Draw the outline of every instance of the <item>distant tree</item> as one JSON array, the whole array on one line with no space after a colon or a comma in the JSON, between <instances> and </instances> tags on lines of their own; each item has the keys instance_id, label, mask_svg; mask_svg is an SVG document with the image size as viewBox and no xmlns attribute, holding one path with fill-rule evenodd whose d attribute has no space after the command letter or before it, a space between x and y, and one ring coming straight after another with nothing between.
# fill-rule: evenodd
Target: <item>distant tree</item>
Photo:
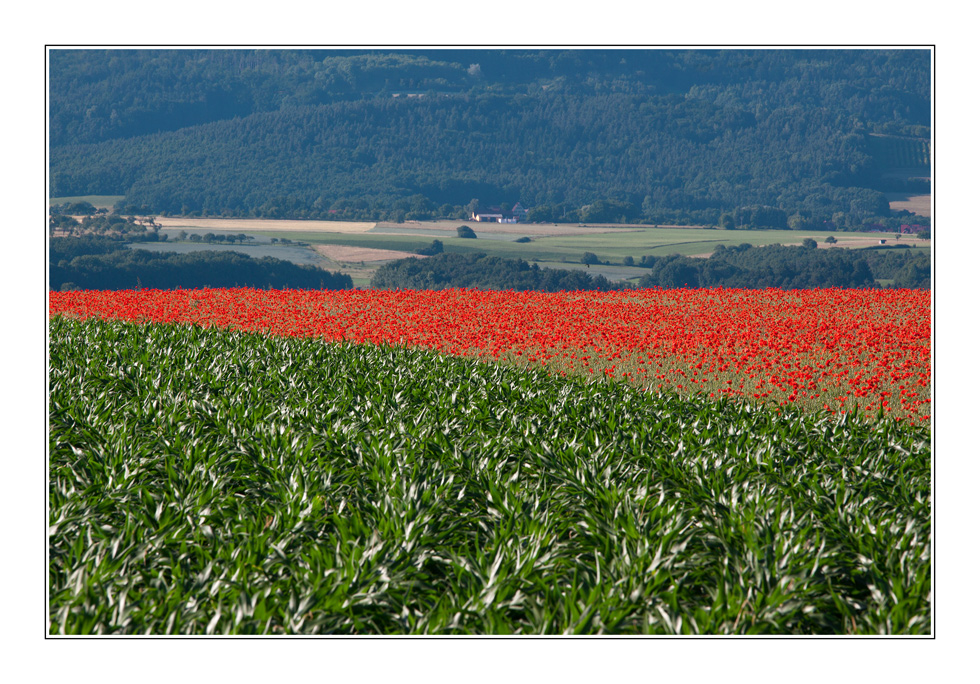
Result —
<instances>
[{"instance_id":1,"label":"distant tree","mask_svg":"<svg viewBox=\"0 0 980 684\"><path fill-rule=\"evenodd\" d=\"M931 229L920 231L920 232L916 234L916 237L920 239L929 240L931 239Z\"/></svg>"},{"instance_id":2,"label":"distant tree","mask_svg":"<svg viewBox=\"0 0 980 684\"><path fill-rule=\"evenodd\" d=\"M633 266L634 264L634 257L628 255L624 257L623 262L624 266Z\"/></svg>"},{"instance_id":3,"label":"distant tree","mask_svg":"<svg viewBox=\"0 0 980 684\"><path fill-rule=\"evenodd\" d=\"M601 199L580 208L579 213L580 220L587 223L607 222L608 223L623 222L636 215L636 209L632 203L610 199Z\"/></svg>"},{"instance_id":4,"label":"distant tree","mask_svg":"<svg viewBox=\"0 0 980 684\"><path fill-rule=\"evenodd\" d=\"M464 225L460 225L457 229L457 234L459 238L477 239L477 236L473 230L468 226Z\"/></svg>"},{"instance_id":5,"label":"distant tree","mask_svg":"<svg viewBox=\"0 0 980 684\"><path fill-rule=\"evenodd\" d=\"M178 239L182 241L187 239L188 235L187 231L185 230L180 230L178 234Z\"/></svg>"},{"instance_id":6,"label":"distant tree","mask_svg":"<svg viewBox=\"0 0 980 684\"><path fill-rule=\"evenodd\" d=\"M69 203L64 209L64 213L75 215L92 215L96 213L96 208L90 203L86 201L78 201L80 202Z\"/></svg>"},{"instance_id":7,"label":"distant tree","mask_svg":"<svg viewBox=\"0 0 980 684\"><path fill-rule=\"evenodd\" d=\"M414 253L425 256L431 256L442 253L444 249L443 243L440 240L436 239L428 246L417 249Z\"/></svg>"},{"instance_id":8,"label":"distant tree","mask_svg":"<svg viewBox=\"0 0 980 684\"><path fill-rule=\"evenodd\" d=\"M785 211L775 207L767 206L751 206L753 207L739 209L738 216L738 222L741 224L747 224L753 228L766 228L783 229L787 228L788 217Z\"/></svg>"},{"instance_id":9,"label":"distant tree","mask_svg":"<svg viewBox=\"0 0 980 684\"><path fill-rule=\"evenodd\" d=\"M60 214L52 214L49 220L49 226L50 230L61 229L69 233L73 233L75 229L80 227L79 222L71 216Z\"/></svg>"},{"instance_id":10,"label":"distant tree","mask_svg":"<svg viewBox=\"0 0 980 684\"><path fill-rule=\"evenodd\" d=\"M589 252L585 252L581 259L581 263L588 265L599 264L600 260L596 254Z\"/></svg>"},{"instance_id":11,"label":"distant tree","mask_svg":"<svg viewBox=\"0 0 980 684\"><path fill-rule=\"evenodd\" d=\"M200 242L202 239L201 235L197 234L198 233L194 233L189 235L189 240L193 242Z\"/></svg>"},{"instance_id":12,"label":"distant tree","mask_svg":"<svg viewBox=\"0 0 980 684\"><path fill-rule=\"evenodd\" d=\"M723 213L720 218L719 225L720 228L726 230L734 230L736 227L735 219L733 215L729 213Z\"/></svg>"},{"instance_id":13,"label":"distant tree","mask_svg":"<svg viewBox=\"0 0 980 684\"><path fill-rule=\"evenodd\" d=\"M409 220L426 220L430 218L433 207L431 202L424 194L416 194L410 198L410 210L406 213L405 218Z\"/></svg>"},{"instance_id":14,"label":"distant tree","mask_svg":"<svg viewBox=\"0 0 980 684\"><path fill-rule=\"evenodd\" d=\"M931 287L931 270L928 258L922 257L918 259L909 259L893 276L893 287L898 288L920 288L927 289Z\"/></svg>"},{"instance_id":15,"label":"distant tree","mask_svg":"<svg viewBox=\"0 0 980 684\"><path fill-rule=\"evenodd\" d=\"M552 215L552 209L550 205L545 204L541 204L527 210L525 220L530 223L544 222L553 220Z\"/></svg>"},{"instance_id":16,"label":"distant tree","mask_svg":"<svg viewBox=\"0 0 980 684\"><path fill-rule=\"evenodd\" d=\"M827 236L826 240L825 238L825 243L831 244L835 244L837 243L837 239L833 236Z\"/></svg>"},{"instance_id":17,"label":"distant tree","mask_svg":"<svg viewBox=\"0 0 980 684\"><path fill-rule=\"evenodd\" d=\"M655 262L650 274L644 277L640 282L641 287L691 288L698 287L700 269L704 267L704 260L690 258L677 255L671 255Z\"/></svg>"},{"instance_id":18,"label":"distant tree","mask_svg":"<svg viewBox=\"0 0 980 684\"><path fill-rule=\"evenodd\" d=\"M790 230L820 230L823 226L821 221L814 218L808 212L802 213L798 212L788 217L787 224Z\"/></svg>"},{"instance_id":19,"label":"distant tree","mask_svg":"<svg viewBox=\"0 0 980 684\"><path fill-rule=\"evenodd\" d=\"M515 242L520 243L528 243L532 241L533 240L529 237L527 236L523 236L516 239Z\"/></svg>"},{"instance_id":20,"label":"distant tree","mask_svg":"<svg viewBox=\"0 0 980 684\"><path fill-rule=\"evenodd\" d=\"M815 249L818 245L815 239L811 238L804 238L802 241L802 245L804 248Z\"/></svg>"}]
</instances>

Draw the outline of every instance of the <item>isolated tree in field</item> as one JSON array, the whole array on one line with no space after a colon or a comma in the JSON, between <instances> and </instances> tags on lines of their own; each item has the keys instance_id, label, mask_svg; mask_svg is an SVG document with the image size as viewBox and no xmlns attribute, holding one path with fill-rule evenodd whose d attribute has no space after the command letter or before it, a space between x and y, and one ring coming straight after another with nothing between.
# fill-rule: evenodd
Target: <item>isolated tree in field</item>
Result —
<instances>
[{"instance_id":1,"label":"isolated tree in field","mask_svg":"<svg viewBox=\"0 0 980 684\"><path fill-rule=\"evenodd\" d=\"M585 252L581 258L581 262L586 265L599 264L600 260L596 254L589 252Z\"/></svg>"},{"instance_id":2,"label":"isolated tree in field","mask_svg":"<svg viewBox=\"0 0 980 684\"><path fill-rule=\"evenodd\" d=\"M457 229L457 234L459 238L464 238L475 239L478 237L473 230L468 226L464 225L460 225Z\"/></svg>"},{"instance_id":3,"label":"isolated tree in field","mask_svg":"<svg viewBox=\"0 0 980 684\"><path fill-rule=\"evenodd\" d=\"M428 246L417 249L416 254L427 256L435 255L443 252L443 243L439 240L436 239Z\"/></svg>"},{"instance_id":4,"label":"isolated tree in field","mask_svg":"<svg viewBox=\"0 0 980 684\"><path fill-rule=\"evenodd\" d=\"M801 245L805 248L811 248L809 249L817 248L817 243L815 239L811 238L804 238Z\"/></svg>"},{"instance_id":5,"label":"isolated tree in field","mask_svg":"<svg viewBox=\"0 0 980 684\"><path fill-rule=\"evenodd\" d=\"M834 236L829 236L825 239L825 243L832 244L836 244L837 240Z\"/></svg>"}]
</instances>

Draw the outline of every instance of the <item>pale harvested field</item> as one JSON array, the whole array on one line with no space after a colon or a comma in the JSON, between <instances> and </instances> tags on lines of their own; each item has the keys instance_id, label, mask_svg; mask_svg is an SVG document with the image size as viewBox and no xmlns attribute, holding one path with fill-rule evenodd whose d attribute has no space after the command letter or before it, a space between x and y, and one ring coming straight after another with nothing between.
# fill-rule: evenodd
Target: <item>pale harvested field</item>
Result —
<instances>
[{"instance_id":1,"label":"pale harvested field","mask_svg":"<svg viewBox=\"0 0 980 684\"><path fill-rule=\"evenodd\" d=\"M345 262L349 263L396 260L410 257L425 258L425 256L403 251L367 248L341 245L315 245L314 249L320 254L336 262Z\"/></svg>"},{"instance_id":2,"label":"pale harvested field","mask_svg":"<svg viewBox=\"0 0 980 684\"><path fill-rule=\"evenodd\" d=\"M234 218L195 218L157 217L155 222L164 228L213 230L243 232L248 231L330 232L354 234L367 232L377 224L372 222L320 221L312 220L289 220Z\"/></svg>"},{"instance_id":3,"label":"pale harvested field","mask_svg":"<svg viewBox=\"0 0 980 684\"><path fill-rule=\"evenodd\" d=\"M924 217L931 217L931 195L910 195L899 193L885 193L891 210L896 211L906 210Z\"/></svg>"},{"instance_id":4,"label":"pale harvested field","mask_svg":"<svg viewBox=\"0 0 980 684\"><path fill-rule=\"evenodd\" d=\"M479 222L467 220L442 221L406 221L402 223L386 222L376 223L377 227L387 229L420 229L445 231L455 236L457 226L466 225L478 232L492 234L506 234L536 236L570 236L617 232L634 232L643 228L648 228L652 226L639 226L633 227L626 225L615 226L609 225L589 225L581 226L570 224L534 224L530 223L514 224L503 224L488 222Z\"/></svg>"}]
</instances>

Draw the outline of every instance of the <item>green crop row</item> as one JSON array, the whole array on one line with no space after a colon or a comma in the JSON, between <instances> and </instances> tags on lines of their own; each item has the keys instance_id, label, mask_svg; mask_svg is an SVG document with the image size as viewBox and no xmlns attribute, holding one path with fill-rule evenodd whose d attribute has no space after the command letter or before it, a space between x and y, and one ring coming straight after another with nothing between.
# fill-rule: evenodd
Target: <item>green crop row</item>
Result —
<instances>
[{"instance_id":1,"label":"green crop row","mask_svg":"<svg viewBox=\"0 0 980 684\"><path fill-rule=\"evenodd\" d=\"M260 336L203 328L54 318L50 321L49 548L49 629L52 634L405 634L674 634L927 634L931 632L930 430L910 424L766 409L756 405L651 394L624 383L560 377L423 351Z\"/></svg>"}]
</instances>

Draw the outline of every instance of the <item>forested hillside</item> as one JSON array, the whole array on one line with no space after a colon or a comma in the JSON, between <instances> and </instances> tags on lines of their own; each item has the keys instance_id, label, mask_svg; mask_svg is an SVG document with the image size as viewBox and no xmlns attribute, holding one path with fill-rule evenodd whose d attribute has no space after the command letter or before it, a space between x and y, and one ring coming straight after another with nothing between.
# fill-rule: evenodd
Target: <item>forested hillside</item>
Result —
<instances>
[{"instance_id":1,"label":"forested hillside","mask_svg":"<svg viewBox=\"0 0 980 684\"><path fill-rule=\"evenodd\" d=\"M124 209L154 213L396 220L463 216L476 205L523 203L535 221L624 221L716 223L748 214L777 216L775 228L832 224L842 229L889 215L884 190L929 190L930 58L928 50L691 50L610 50L565 51L435 50L394 53L341 51L55 50L50 53L51 192L55 196L125 194ZM886 173L898 162L921 166L913 179Z\"/></svg>"}]
</instances>

